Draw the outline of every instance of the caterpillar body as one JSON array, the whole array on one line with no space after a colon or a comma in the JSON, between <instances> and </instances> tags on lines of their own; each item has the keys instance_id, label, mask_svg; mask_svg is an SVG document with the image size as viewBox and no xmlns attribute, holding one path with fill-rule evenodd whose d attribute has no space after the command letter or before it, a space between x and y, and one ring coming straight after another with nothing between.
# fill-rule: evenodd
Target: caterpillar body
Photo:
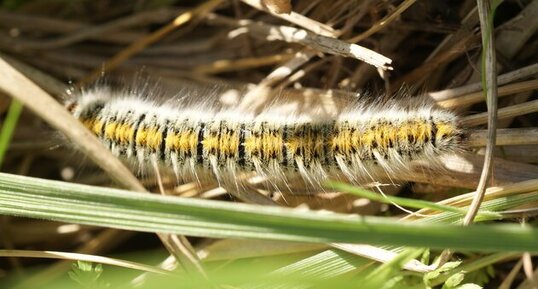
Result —
<instances>
[{"instance_id":1,"label":"caterpillar body","mask_svg":"<svg viewBox=\"0 0 538 289\"><path fill-rule=\"evenodd\" d=\"M461 132L455 114L423 101L389 101L375 104L359 103L335 116L327 117L315 117L298 114L283 115L272 108L258 114L235 110L213 111L203 104L193 105L156 104L135 93L112 92L106 89L94 89L81 94L66 103L67 108L116 155L133 161L142 167L153 162L172 168L177 177L193 176L199 178L200 172L208 172L221 182L230 181L237 184L237 177L240 173L249 172L286 182L290 176L299 175L307 183L317 186L329 176L344 177L356 183L372 182L381 175L389 176L410 170L410 164L415 161L437 162L442 155L454 153L461 149Z\"/></svg>"}]
</instances>

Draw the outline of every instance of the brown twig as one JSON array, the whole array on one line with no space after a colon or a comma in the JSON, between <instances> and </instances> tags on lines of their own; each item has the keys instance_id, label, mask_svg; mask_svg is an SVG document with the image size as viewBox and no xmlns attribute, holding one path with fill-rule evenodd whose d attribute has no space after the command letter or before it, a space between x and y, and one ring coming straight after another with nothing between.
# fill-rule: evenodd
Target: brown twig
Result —
<instances>
[{"instance_id":1,"label":"brown twig","mask_svg":"<svg viewBox=\"0 0 538 289\"><path fill-rule=\"evenodd\" d=\"M391 70L390 64L393 60L369 49L355 44L351 44L338 39L312 33L305 30L286 26L277 26L259 22L255 22L248 20L240 20L230 19L220 16L213 15L209 20L217 24L235 25L247 28L247 32L251 35L267 41L273 41L277 40L292 43L299 43L312 48L320 52L354 58L358 59L374 66L379 69L386 70Z\"/></svg>"},{"instance_id":2,"label":"brown twig","mask_svg":"<svg viewBox=\"0 0 538 289\"><path fill-rule=\"evenodd\" d=\"M499 109L497 119L501 120L535 112L538 112L538 100L531 101L522 103ZM488 122L488 112L475 114L465 117L461 119L461 124L465 127L471 127L484 124Z\"/></svg>"},{"instance_id":3,"label":"brown twig","mask_svg":"<svg viewBox=\"0 0 538 289\"><path fill-rule=\"evenodd\" d=\"M26 49L41 50L46 50L55 49L77 43L89 39L102 39L104 35L114 34L121 30L132 26L155 22L158 20L167 19L177 13L176 11L166 10L156 10L152 11L146 11L115 20L102 25L96 26L85 27L66 35L50 40L30 41L13 43L18 47Z\"/></svg>"},{"instance_id":4,"label":"brown twig","mask_svg":"<svg viewBox=\"0 0 538 289\"><path fill-rule=\"evenodd\" d=\"M438 105L445 108L452 108L469 105L481 102L485 100L483 93L482 91L468 94L462 96L441 101L437 102ZM525 81L506 85L498 88L497 97L507 96L510 95L534 90L538 89L538 78L533 80Z\"/></svg>"},{"instance_id":5,"label":"brown twig","mask_svg":"<svg viewBox=\"0 0 538 289\"><path fill-rule=\"evenodd\" d=\"M86 84L97 79L104 72L111 71L128 59L148 46L156 42L179 27L185 24L195 17L199 17L208 13L220 5L223 0L209 0L191 10L185 12L176 17L175 19L155 32L140 40L135 42L126 48L104 63L102 67L95 69L86 77L81 80L78 84Z\"/></svg>"},{"instance_id":6,"label":"brown twig","mask_svg":"<svg viewBox=\"0 0 538 289\"><path fill-rule=\"evenodd\" d=\"M266 6L272 13L281 14L288 14L292 12L292 9L291 0L262 0L262 4Z\"/></svg>"},{"instance_id":7,"label":"brown twig","mask_svg":"<svg viewBox=\"0 0 538 289\"><path fill-rule=\"evenodd\" d=\"M56 102L52 97L15 69L2 59L0 59L0 69L3 77L0 78L0 89L1 89L24 104L28 108L40 116L50 124L65 134L69 139L76 140L85 139L85 142L78 142L79 148L95 162L101 166L107 173L124 186L134 191L145 191L145 189L125 166L107 150L103 146L94 136L63 107Z\"/></svg>"},{"instance_id":8,"label":"brown twig","mask_svg":"<svg viewBox=\"0 0 538 289\"><path fill-rule=\"evenodd\" d=\"M468 94L482 90L482 83L480 82L470 84L455 88L448 89L440 91L432 92L425 94L430 97L435 101L439 102L458 97L463 95ZM504 85L514 81L529 77L534 75L538 73L538 63L537 63L500 75L497 80L498 85Z\"/></svg>"},{"instance_id":9,"label":"brown twig","mask_svg":"<svg viewBox=\"0 0 538 289\"><path fill-rule=\"evenodd\" d=\"M288 14L279 14L265 8L261 0L240 0L243 2L259 10L267 12L277 17L285 20L289 22L297 25L302 28L307 29L317 34L332 37L336 36L339 33L332 28L332 27L311 19L300 14L292 11Z\"/></svg>"},{"instance_id":10,"label":"brown twig","mask_svg":"<svg viewBox=\"0 0 538 289\"><path fill-rule=\"evenodd\" d=\"M354 43L359 42L369 37L390 24L391 22L395 20L405 11L413 4L417 1L415 0L406 0L401 3L396 9L396 10L384 18L380 21L375 23L371 28L364 32L348 40L350 43Z\"/></svg>"},{"instance_id":11,"label":"brown twig","mask_svg":"<svg viewBox=\"0 0 538 289\"><path fill-rule=\"evenodd\" d=\"M538 128L509 128L507 129L497 129L497 135L496 144L497 146L518 145L523 145L538 144ZM485 146L487 142L487 130L471 130L467 132L467 137L465 141L466 145L471 146Z\"/></svg>"}]
</instances>

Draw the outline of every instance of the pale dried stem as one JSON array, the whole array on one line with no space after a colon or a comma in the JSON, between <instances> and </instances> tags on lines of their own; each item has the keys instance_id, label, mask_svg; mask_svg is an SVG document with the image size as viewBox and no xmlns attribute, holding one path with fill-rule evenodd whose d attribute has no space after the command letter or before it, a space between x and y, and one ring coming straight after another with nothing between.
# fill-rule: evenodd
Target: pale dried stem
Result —
<instances>
[{"instance_id":1,"label":"pale dried stem","mask_svg":"<svg viewBox=\"0 0 538 289\"><path fill-rule=\"evenodd\" d=\"M355 44L351 44L338 39L312 33L305 30L287 26L277 26L259 22L255 22L248 20L239 20L231 19L220 16L213 15L210 19L213 23L244 27L249 34L258 38L269 41L284 41L290 43L298 43L307 46L320 52L354 58L358 59L383 70L390 70L391 59L369 49Z\"/></svg>"},{"instance_id":2,"label":"pale dried stem","mask_svg":"<svg viewBox=\"0 0 538 289\"><path fill-rule=\"evenodd\" d=\"M56 102L53 98L27 78L8 64L4 60L0 59L0 69L3 77L0 78L0 89L21 102L28 108L41 117L50 124L76 143L83 152L99 165L112 177L127 188L136 191L145 191L145 189L126 167L105 148L98 139L79 122L62 106Z\"/></svg>"},{"instance_id":3,"label":"pale dried stem","mask_svg":"<svg viewBox=\"0 0 538 289\"><path fill-rule=\"evenodd\" d=\"M430 97L435 101L439 102L475 92L481 91L482 87L482 83L480 82L470 84L455 88L448 89L440 91L432 92L425 94ZM498 85L504 85L514 81L526 78L534 75L538 73L538 63L530 65L501 75L497 78Z\"/></svg>"},{"instance_id":4,"label":"pale dried stem","mask_svg":"<svg viewBox=\"0 0 538 289\"><path fill-rule=\"evenodd\" d=\"M505 197L538 191L538 178L536 179L532 179L512 184L501 186L491 187L486 190L484 197L484 201L487 201ZM476 191L456 196L439 202L439 204L451 206L462 207L468 206L472 201L476 195ZM424 215L438 213L430 209L422 209L416 212ZM405 220L416 219L416 216L407 216L402 219Z\"/></svg>"},{"instance_id":5,"label":"pale dried stem","mask_svg":"<svg viewBox=\"0 0 538 289\"><path fill-rule=\"evenodd\" d=\"M430 184L448 187L455 187L472 189L477 187L479 178L483 167L483 156L470 154L463 154L456 156L441 157L442 167L427 167L419 166L407 173L401 173L391 178L394 179L425 183ZM500 158L496 158L493 173L493 179L495 184L502 185L513 183L535 178L538 178L538 166L524 163L509 161ZM386 181L390 184L390 180Z\"/></svg>"},{"instance_id":6,"label":"pale dried stem","mask_svg":"<svg viewBox=\"0 0 538 289\"><path fill-rule=\"evenodd\" d=\"M44 88L48 92L53 94L56 96L62 96L67 92L68 88L65 84L45 73L21 62L2 53L0 53L0 58L2 58L16 69L21 72L33 81L40 87Z\"/></svg>"},{"instance_id":7,"label":"pale dried stem","mask_svg":"<svg viewBox=\"0 0 538 289\"><path fill-rule=\"evenodd\" d=\"M498 110L498 120L509 119L514 117L532 113L534 112L538 112L538 100L534 100L502 108ZM462 127L471 127L480 125L484 124L488 122L488 113L487 112L475 114L465 117L460 120Z\"/></svg>"},{"instance_id":8,"label":"pale dried stem","mask_svg":"<svg viewBox=\"0 0 538 289\"><path fill-rule=\"evenodd\" d=\"M512 284L517 276L522 267L522 260L520 259L516 264L510 271L510 273L505 277L504 278L502 282L499 286L498 289L508 289L512 288Z\"/></svg>"},{"instance_id":9,"label":"pale dried stem","mask_svg":"<svg viewBox=\"0 0 538 289\"><path fill-rule=\"evenodd\" d=\"M507 129L497 129L497 135L496 144L497 146L518 145L523 145L538 144L538 128L509 128ZM469 130L466 134L465 145L470 146L485 146L487 142L487 130Z\"/></svg>"},{"instance_id":10,"label":"pale dried stem","mask_svg":"<svg viewBox=\"0 0 538 289\"><path fill-rule=\"evenodd\" d=\"M326 36L330 37L334 37L339 33L332 28L332 27L311 19L300 14L292 11L288 14L279 14L275 13L264 7L261 0L243 0L241 1L259 10L264 11L273 15L276 17L283 19L298 26L311 31L317 34Z\"/></svg>"},{"instance_id":11,"label":"pale dried stem","mask_svg":"<svg viewBox=\"0 0 538 289\"><path fill-rule=\"evenodd\" d=\"M523 270L527 279L528 283L532 285L532 288L538 288L538 285L534 271L533 263L531 258L531 254L527 252L524 252L521 258L523 266Z\"/></svg>"},{"instance_id":12,"label":"pale dried stem","mask_svg":"<svg viewBox=\"0 0 538 289\"><path fill-rule=\"evenodd\" d=\"M220 60L209 64L197 66L192 69L193 72L199 74L215 74L224 72L237 71L256 68L266 66L277 64L287 61L294 57L294 54L285 53L281 54L277 54L265 56L245 58L233 60Z\"/></svg>"},{"instance_id":13,"label":"pale dried stem","mask_svg":"<svg viewBox=\"0 0 538 289\"><path fill-rule=\"evenodd\" d=\"M133 235L135 232L121 231L113 229L106 229L80 247L76 249L76 252L82 254L93 254L97 252L104 251L108 248L112 247L124 241ZM72 262L64 261L60 261L33 275L24 279L24 280L12 289L40 288L43 284L60 276L70 269Z\"/></svg>"},{"instance_id":14,"label":"pale dried stem","mask_svg":"<svg viewBox=\"0 0 538 289\"><path fill-rule=\"evenodd\" d=\"M475 92L458 97L445 100L437 102L438 105L445 108L453 108L462 106L466 106L484 101L485 100L483 92ZM533 80L525 81L506 85L498 88L498 97L502 97L523 92L526 92L538 89L538 78Z\"/></svg>"},{"instance_id":15,"label":"pale dried stem","mask_svg":"<svg viewBox=\"0 0 538 289\"><path fill-rule=\"evenodd\" d=\"M292 9L291 0L262 0L262 4L264 4L272 13L279 14L288 14L292 12Z\"/></svg>"}]
</instances>

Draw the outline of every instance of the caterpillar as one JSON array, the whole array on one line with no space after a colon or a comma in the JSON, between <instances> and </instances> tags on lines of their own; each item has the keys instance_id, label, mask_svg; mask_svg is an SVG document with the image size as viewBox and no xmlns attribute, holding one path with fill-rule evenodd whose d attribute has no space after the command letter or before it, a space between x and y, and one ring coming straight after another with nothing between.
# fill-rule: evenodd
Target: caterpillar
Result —
<instances>
[{"instance_id":1,"label":"caterpillar","mask_svg":"<svg viewBox=\"0 0 538 289\"><path fill-rule=\"evenodd\" d=\"M237 183L237 176L242 173L254 172L259 175L286 182L291 176L299 176L308 184L319 186L321 182L331 176L343 177L359 184L368 181L374 181L381 175L389 176L410 170L411 164L416 161L438 162L442 155L454 153L462 149L462 131L453 112L441 109L426 101L393 100L375 103L360 101L334 116L314 117L302 114L282 114L276 109L268 108L259 113L254 113L231 109L215 110L203 103L195 104L156 103L135 92L124 92L101 88L97 88L80 93L66 103L67 109L107 146L115 155L134 162L143 167L153 162L172 169L179 178L211 174L220 182L230 181Z\"/></svg>"}]
</instances>

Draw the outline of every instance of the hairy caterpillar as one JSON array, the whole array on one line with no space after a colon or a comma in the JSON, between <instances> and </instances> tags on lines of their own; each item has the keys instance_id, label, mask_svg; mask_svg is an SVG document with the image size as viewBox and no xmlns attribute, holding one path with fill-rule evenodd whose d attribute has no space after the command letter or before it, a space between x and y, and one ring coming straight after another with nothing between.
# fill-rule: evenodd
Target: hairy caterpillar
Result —
<instances>
[{"instance_id":1,"label":"hairy caterpillar","mask_svg":"<svg viewBox=\"0 0 538 289\"><path fill-rule=\"evenodd\" d=\"M329 176L342 176L356 183L371 182L381 175L390 176L410 169L410 164L415 161L436 162L442 155L456 152L461 149L461 132L454 114L424 101L389 101L382 103L359 103L333 117L315 117L298 114L285 115L269 108L258 114L236 110L214 110L203 104L157 104L134 92L113 92L108 89L98 88L80 94L66 103L66 107L116 155L133 161L142 167L149 163L154 162L173 169L177 177L193 176L197 178L202 174L209 172L220 182L236 182L239 173L249 172L286 182L291 175L299 175L306 183L317 186Z\"/></svg>"}]
</instances>

